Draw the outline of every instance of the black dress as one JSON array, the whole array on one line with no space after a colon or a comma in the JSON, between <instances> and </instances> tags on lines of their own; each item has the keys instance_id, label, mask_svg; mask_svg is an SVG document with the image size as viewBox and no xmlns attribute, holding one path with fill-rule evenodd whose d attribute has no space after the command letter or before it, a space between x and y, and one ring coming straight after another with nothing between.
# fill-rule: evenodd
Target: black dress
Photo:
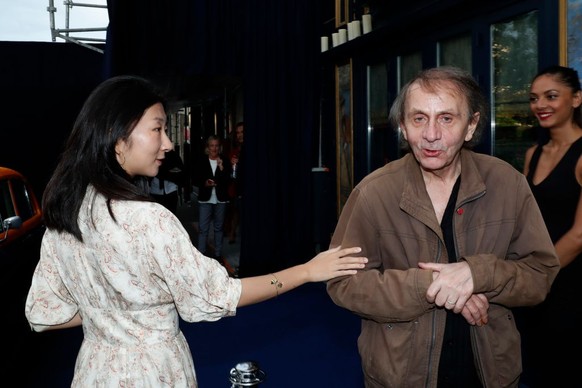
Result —
<instances>
[{"instance_id":1,"label":"black dress","mask_svg":"<svg viewBox=\"0 0 582 388\"><path fill-rule=\"evenodd\" d=\"M582 332L579 319L582 315L582 255L578 255L569 265L560 270L545 301L521 317L524 322L517 322L521 325L524 355L524 380L529 387L582 387L582 378L580 371L579 353L582 342ZM535 186L533 179L542 151L542 144L537 147L530 162L527 180L538 204L552 240L555 243L572 227L582 188L575 177L575 167L582 153L582 138L578 138L571 146L556 166L543 181Z\"/></svg>"}]
</instances>

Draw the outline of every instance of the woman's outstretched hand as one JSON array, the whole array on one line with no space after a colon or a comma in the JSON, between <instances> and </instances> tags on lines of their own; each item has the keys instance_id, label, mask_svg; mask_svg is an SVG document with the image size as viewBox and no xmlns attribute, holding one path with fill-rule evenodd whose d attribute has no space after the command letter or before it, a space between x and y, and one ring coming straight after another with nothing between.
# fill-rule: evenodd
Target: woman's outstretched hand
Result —
<instances>
[{"instance_id":1,"label":"woman's outstretched hand","mask_svg":"<svg viewBox=\"0 0 582 388\"><path fill-rule=\"evenodd\" d=\"M361 252L361 247L343 248L337 247L321 252L304 265L308 273L308 277L311 282L325 281L336 277L356 274L358 269L363 269L368 261L366 257L361 257L347 256Z\"/></svg>"},{"instance_id":2,"label":"woman's outstretched hand","mask_svg":"<svg viewBox=\"0 0 582 388\"><path fill-rule=\"evenodd\" d=\"M241 296L238 305L240 307L260 302L287 292L307 282L319 282L328 280L336 277L356 274L358 269L363 269L368 261L366 257L358 257L346 256L360 253L362 248L356 247L341 249L341 247L336 247L322 252L304 264L299 264L283 270L270 274L244 278L241 278L242 286Z\"/></svg>"}]
</instances>

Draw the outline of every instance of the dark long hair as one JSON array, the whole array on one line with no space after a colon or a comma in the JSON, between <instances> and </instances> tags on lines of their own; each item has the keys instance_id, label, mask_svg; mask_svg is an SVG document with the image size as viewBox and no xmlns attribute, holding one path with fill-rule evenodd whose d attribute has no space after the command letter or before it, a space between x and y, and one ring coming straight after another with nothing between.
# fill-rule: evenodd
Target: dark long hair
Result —
<instances>
[{"instance_id":1,"label":"dark long hair","mask_svg":"<svg viewBox=\"0 0 582 388\"><path fill-rule=\"evenodd\" d=\"M127 140L146 110L157 103L161 103L166 110L166 100L148 80L134 76L117 76L109 79L100 84L89 96L77 117L57 166L44 192L42 201L45 224L50 229L55 229L60 232L65 231L75 236L79 241L83 241L78 222L79 210L89 184L93 185L97 191L106 197L110 216L115 219L110 204L111 200L151 201L147 189L147 177L131 177L121 167L116 159L115 146L119 140Z\"/></svg>"}]
</instances>

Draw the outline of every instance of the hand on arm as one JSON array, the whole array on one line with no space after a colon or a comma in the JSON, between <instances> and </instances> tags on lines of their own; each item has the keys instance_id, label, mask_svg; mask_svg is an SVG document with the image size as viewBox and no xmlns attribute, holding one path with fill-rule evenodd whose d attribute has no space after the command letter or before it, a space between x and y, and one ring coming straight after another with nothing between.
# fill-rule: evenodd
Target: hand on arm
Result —
<instances>
[{"instance_id":1,"label":"hand on arm","mask_svg":"<svg viewBox=\"0 0 582 388\"><path fill-rule=\"evenodd\" d=\"M471 272L468 263L464 262L458 262L456 263L443 264L435 263L419 263L419 268L433 270L433 281L427 291L426 297L427 301L454 311L456 313L460 313L462 309L473 293L474 286Z\"/></svg>"},{"instance_id":2,"label":"hand on arm","mask_svg":"<svg viewBox=\"0 0 582 388\"><path fill-rule=\"evenodd\" d=\"M465 304L462 309L461 312L462 315L470 325L482 326L488 323L488 312L489 304L487 299L484 294L473 294Z\"/></svg>"},{"instance_id":3,"label":"hand on arm","mask_svg":"<svg viewBox=\"0 0 582 388\"><path fill-rule=\"evenodd\" d=\"M299 286L308 282L314 282L325 281L336 277L356 274L358 269L363 269L368 258L347 256L358 253L362 250L358 247L341 249L341 247L337 247L320 253L305 264L294 266L272 274L246 278L241 279L242 285L242 291L238 306L239 307L256 303L266 300L291 290Z\"/></svg>"},{"instance_id":4,"label":"hand on arm","mask_svg":"<svg viewBox=\"0 0 582 388\"><path fill-rule=\"evenodd\" d=\"M433 281L428 289L426 298L429 302L461 314L469 324L480 326L487 324L488 320L488 312L489 304L488 300L484 294L473 294L474 285L469 265L465 262L459 262L457 263L444 264L432 263L419 263L419 267L423 269L428 269L433 271Z\"/></svg>"}]
</instances>

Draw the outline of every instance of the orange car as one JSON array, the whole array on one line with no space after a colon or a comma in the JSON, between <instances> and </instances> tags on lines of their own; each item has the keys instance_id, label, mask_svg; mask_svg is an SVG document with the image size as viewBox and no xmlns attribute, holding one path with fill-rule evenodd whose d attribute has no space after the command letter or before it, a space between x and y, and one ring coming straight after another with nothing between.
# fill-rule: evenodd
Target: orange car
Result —
<instances>
[{"instance_id":1,"label":"orange car","mask_svg":"<svg viewBox=\"0 0 582 388\"><path fill-rule=\"evenodd\" d=\"M0 252L9 248L14 249L13 245L28 245L33 242L26 241L34 237L37 242L44 232L44 228L41 208L32 187L25 177L20 173L12 169L4 167L0 167Z\"/></svg>"},{"instance_id":2,"label":"orange car","mask_svg":"<svg viewBox=\"0 0 582 388\"><path fill-rule=\"evenodd\" d=\"M7 353L10 354L8 365L9 370L27 364L30 360L31 347L22 345L33 342L33 333L24 315L25 304L33 273L40 258L40 248L45 229L40 206L30 183L22 174L12 169L0 167L0 262L2 266L0 273L0 293L10 296L3 305L3 314L6 331L13 340L8 345Z\"/></svg>"},{"instance_id":3,"label":"orange car","mask_svg":"<svg viewBox=\"0 0 582 388\"><path fill-rule=\"evenodd\" d=\"M0 167L0 263L2 263L2 271L0 271L0 292L10 292L16 296L21 304L9 304L8 309L15 307L14 313L18 313L23 320L24 300L29 287L33 272L40 258L40 248L45 229L40 205L29 181L19 172L9 168Z\"/></svg>"}]
</instances>

